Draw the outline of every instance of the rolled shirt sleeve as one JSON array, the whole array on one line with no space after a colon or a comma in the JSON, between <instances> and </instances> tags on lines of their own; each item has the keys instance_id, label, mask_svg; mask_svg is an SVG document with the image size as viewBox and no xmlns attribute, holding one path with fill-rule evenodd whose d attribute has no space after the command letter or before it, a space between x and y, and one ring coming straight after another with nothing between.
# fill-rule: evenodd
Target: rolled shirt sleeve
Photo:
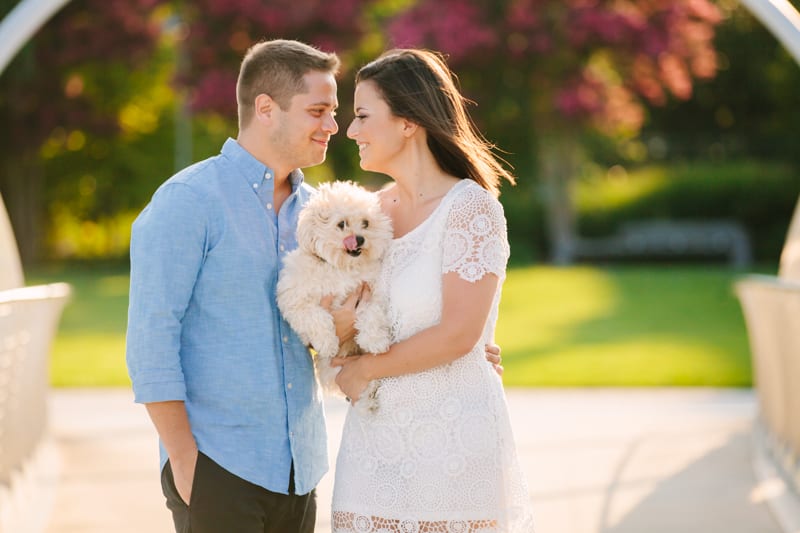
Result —
<instances>
[{"instance_id":1,"label":"rolled shirt sleeve","mask_svg":"<svg viewBox=\"0 0 800 533\"><path fill-rule=\"evenodd\" d=\"M203 209L206 204L191 187L183 183L166 183L157 191L148 207L144 210L133 224L131 240L131 274L126 357L136 401L142 403L186 399L186 387L180 359L181 323L192 296L195 283L208 247L208 233L207 216Z\"/></svg>"}]
</instances>

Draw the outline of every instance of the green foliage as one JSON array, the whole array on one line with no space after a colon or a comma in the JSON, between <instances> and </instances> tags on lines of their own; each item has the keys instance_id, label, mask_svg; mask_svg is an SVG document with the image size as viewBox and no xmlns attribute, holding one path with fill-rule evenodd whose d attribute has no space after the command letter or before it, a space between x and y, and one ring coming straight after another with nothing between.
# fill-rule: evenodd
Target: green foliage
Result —
<instances>
[{"instance_id":1,"label":"green foliage","mask_svg":"<svg viewBox=\"0 0 800 533\"><path fill-rule=\"evenodd\" d=\"M617 269L528 267L510 269L504 289L496 338L502 348L506 372L504 380L508 386L672 385L748 386L751 382L747 338L739 306L730 288L737 275L723 268L621 268ZM129 382L124 359L128 285L127 264L82 264L40 268L26 280L29 284L66 280L73 286L73 296L64 313L52 351L51 382L56 386L127 386Z\"/></svg>"},{"instance_id":2,"label":"green foliage","mask_svg":"<svg viewBox=\"0 0 800 533\"><path fill-rule=\"evenodd\" d=\"M716 78L696 84L693 97L686 101L672 101L665 107L651 109L648 123L643 132L643 138L653 147L649 156L656 159L703 158L718 161L751 157L800 162L797 125L800 121L798 98L800 91L800 70L796 62L779 42L741 3L734 0L720 0L718 4L726 14L725 22L717 27L715 41L720 66ZM800 1L791 0L795 7L800 8Z\"/></svg>"},{"instance_id":3,"label":"green foliage","mask_svg":"<svg viewBox=\"0 0 800 533\"><path fill-rule=\"evenodd\" d=\"M503 205L507 222L508 236L511 249L510 263L514 265L525 265L541 259L545 253L544 246L546 238L544 225L545 221L544 211L542 205L535 196L535 189L529 185L513 187L504 184L500 200Z\"/></svg>"},{"instance_id":4,"label":"green foliage","mask_svg":"<svg viewBox=\"0 0 800 533\"><path fill-rule=\"evenodd\" d=\"M175 172L177 167L217 154L226 138L235 135L235 125L215 117L208 117L195 121L191 144L193 152L188 162L175 162L176 140L173 101L160 112L158 127L148 132L132 133L124 140L113 141L89 135L81 149L72 151L65 149L44 160L47 178L48 217L50 222L48 234L48 256L52 258L90 259L127 257L130 237L130 225L158 187Z\"/></svg>"},{"instance_id":5,"label":"green foliage","mask_svg":"<svg viewBox=\"0 0 800 533\"><path fill-rule=\"evenodd\" d=\"M702 220L715 218L737 220L742 224L749 234L756 259L775 262L780 254L791 217L800 193L800 175L792 165L751 160L727 163L688 163L665 166L647 166L628 173L621 167L614 167L606 173L599 172L578 182L575 190L579 216L579 233L583 236L611 235L625 221L657 218Z\"/></svg>"}]
</instances>

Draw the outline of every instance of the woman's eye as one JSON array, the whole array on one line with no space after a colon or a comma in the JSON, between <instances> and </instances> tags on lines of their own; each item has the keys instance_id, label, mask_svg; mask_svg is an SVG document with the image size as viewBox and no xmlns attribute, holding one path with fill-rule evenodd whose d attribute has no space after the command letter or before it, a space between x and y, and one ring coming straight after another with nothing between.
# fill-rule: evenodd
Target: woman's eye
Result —
<instances>
[{"instance_id":1,"label":"woman's eye","mask_svg":"<svg viewBox=\"0 0 800 533\"><path fill-rule=\"evenodd\" d=\"M367 118L367 115L366 115L360 114L362 115L355 115L355 117L356 119L363 120Z\"/></svg>"},{"instance_id":2,"label":"woman's eye","mask_svg":"<svg viewBox=\"0 0 800 533\"><path fill-rule=\"evenodd\" d=\"M340 221L337 225L338 228L340 229L344 229L345 227L345 223L344 221Z\"/></svg>"}]
</instances>

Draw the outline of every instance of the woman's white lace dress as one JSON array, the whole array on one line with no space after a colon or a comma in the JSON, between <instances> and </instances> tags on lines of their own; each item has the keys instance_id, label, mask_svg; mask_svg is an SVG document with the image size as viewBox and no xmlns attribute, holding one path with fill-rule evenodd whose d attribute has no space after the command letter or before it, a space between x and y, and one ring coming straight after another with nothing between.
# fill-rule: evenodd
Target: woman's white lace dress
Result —
<instances>
[{"instance_id":1,"label":"woman's white lace dress","mask_svg":"<svg viewBox=\"0 0 800 533\"><path fill-rule=\"evenodd\" d=\"M481 339L469 353L449 364L420 373L381 380L378 393L379 409L367 415L353 408L348 411L337 461L332 511L333 532L384 533L392 532L417 533L532 532L533 528L526 483L518 464L501 381L485 358L484 344L492 340L500 294L499 287ZM503 280L509 252L504 215L500 203L472 180L462 180L450 190L433 213L421 225L393 242L376 289L388 291L394 343L440 322L442 299L442 275L452 271L471 283L492 272Z\"/></svg>"}]
</instances>

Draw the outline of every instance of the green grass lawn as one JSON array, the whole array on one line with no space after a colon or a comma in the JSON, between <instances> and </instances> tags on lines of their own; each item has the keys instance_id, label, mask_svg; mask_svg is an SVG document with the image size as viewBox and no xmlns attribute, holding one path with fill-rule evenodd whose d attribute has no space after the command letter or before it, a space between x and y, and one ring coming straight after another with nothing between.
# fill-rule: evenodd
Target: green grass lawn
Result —
<instances>
[{"instance_id":1,"label":"green grass lawn","mask_svg":"<svg viewBox=\"0 0 800 533\"><path fill-rule=\"evenodd\" d=\"M125 361L125 331L127 319L128 291L129 280L127 267L91 265L80 267L51 266L34 270L26 273L26 285L59 281L68 282L72 287L72 296L63 313L57 336L53 345L50 368L51 382L54 386L98 386L129 385Z\"/></svg>"},{"instance_id":2,"label":"green grass lawn","mask_svg":"<svg viewBox=\"0 0 800 533\"><path fill-rule=\"evenodd\" d=\"M601 386L676 385L751 386L751 370L747 334L739 304L731 286L740 274L721 268L673 266L669 267L568 268L536 267L511 270L505 285L496 337L503 350L506 384L512 386Z\"/></svg>"},{"instance_id":3,"label":"green grass lawn","mask_svg":"<svg viewBox=\"0 0 800 533\"><path fill-rule=\"evenodd\" d=\"M751 386L751 371L747 335L739 304L731 286L742 274L720 267L692 266L617 267L613 268L585 267L560 268L539 266L510 269L504 289L496 338L502 347L506 373L503 381L510 386L635 386L672 385ZM64 313L52 351L51 380L54 386L93 386L128 385L124 356L128 282L127 269L119 266L55 267L40 268L28 273L27 285L64 280L73 286L73 296Z\"/></svg>"}]
</instances>

